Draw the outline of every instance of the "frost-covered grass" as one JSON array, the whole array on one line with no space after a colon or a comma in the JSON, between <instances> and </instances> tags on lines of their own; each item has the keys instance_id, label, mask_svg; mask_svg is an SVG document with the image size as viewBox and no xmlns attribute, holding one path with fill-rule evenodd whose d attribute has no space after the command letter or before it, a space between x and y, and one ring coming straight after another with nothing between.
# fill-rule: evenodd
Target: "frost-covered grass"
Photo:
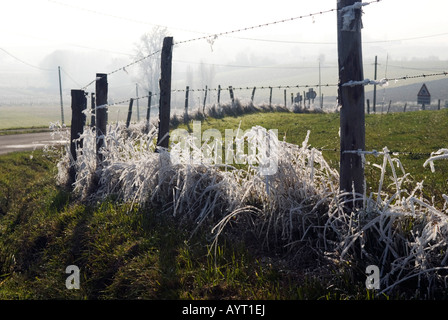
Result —
<instances>
[{"instance_id":1,"label":"frost-covered grass","mask_svg":"<svg viewBox=\"0 0 448 320\"><path fill-rule=\"evenodd\" d=\"M366 188L364 194L340 193L338 184L339 174L327 161L321 151L309 145L310 130L300 145L280 141L278 151L278 171L274 175L263 177L254 166L231 167L204 163L187 162L172 164L169 150L155 150L156 129L146 135L140 126L127 131L119 124L109 126L106 147L103 151L104 162L97 169L95 154L95 135L87 130L84 136L84 147L75 166L79 170L73 192L86 201L104 201L110 197L134 205L162 208L161 214L172 216L183 226L192 226L192 232L205 228L211 232L212 245L217 249L221 235L236 241L251 239L252 243L259 243L260 250L281 251L288 264L300 260L299 267L319 266L327 270L344 270L348 266L354 278L362 278L367 265L377 265L381 272L381 292L389 295L397 292L426 298L445 294L448 256L448 221L446 215L446 202L438 208L432 199L425 198L423 182L411 180L399 158L391 156L387 147L374 155L381 160L379 165L366 160L366 168L370 166L380 173L376 190ZM65 182L68 160L67 154L59 166L61 183ZM355 201L363 204L352 210ZM251 130L266 130L261 127L255 127ZM205 142L201 150L210 147ZM195 148L192 136L191 148Z\"/></svg>"}]
</instances>

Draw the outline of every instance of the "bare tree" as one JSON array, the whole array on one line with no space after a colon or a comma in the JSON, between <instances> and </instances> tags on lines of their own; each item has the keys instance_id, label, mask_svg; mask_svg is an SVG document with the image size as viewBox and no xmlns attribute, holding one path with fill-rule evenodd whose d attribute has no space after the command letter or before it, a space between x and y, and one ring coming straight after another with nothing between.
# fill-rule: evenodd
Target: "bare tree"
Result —
<instances>
[{"instance_id":1,"label":"bare tree","mask_svg":"<svg viewBox=\"0 0 448 320\"><path fill-rule=\"evenodd\" d=\"M137 80L146 92L150 91L155 94L159 94L159 87L158 83L160 75L160 54L155 54L139 63L139 72L137 78ZM161 49L163 44L163 39L169 35L168 29L160 26L155 26L151 31L142 35L138 44L136 44L136 60L142 59Z\"/></svg>"}]
</instances>

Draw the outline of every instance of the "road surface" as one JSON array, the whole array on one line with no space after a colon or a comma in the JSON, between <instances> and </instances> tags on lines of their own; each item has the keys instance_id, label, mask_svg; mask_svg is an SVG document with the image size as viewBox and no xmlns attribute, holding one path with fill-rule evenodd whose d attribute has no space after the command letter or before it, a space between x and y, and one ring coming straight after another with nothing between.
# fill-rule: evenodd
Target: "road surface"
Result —
<instances>
[{"instance_id":1,"label":"road surface","mask_svg":"<svg viewBox=\"0 0 448 320\"><path fill-rule=\"evenodd\" d=\"M60 137L51 138L51 132L39 132L41 133L18 134L12 135L8 135L0 136L0 155L5 154L12 152L19 151L31 151L37 149L41 149L45 147L43 146L50 145L65 144L69 142L65 140L60 140Z\"/></svg>"}]
</instances>

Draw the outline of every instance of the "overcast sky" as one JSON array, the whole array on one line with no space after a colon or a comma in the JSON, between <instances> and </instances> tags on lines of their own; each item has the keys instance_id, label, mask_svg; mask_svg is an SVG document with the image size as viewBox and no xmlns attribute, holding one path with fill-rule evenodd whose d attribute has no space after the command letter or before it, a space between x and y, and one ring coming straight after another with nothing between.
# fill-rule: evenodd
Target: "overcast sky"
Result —
<instances>
[{"instance_id":1,"label":"overcast sky","mask_svg":"<svg viewBox=\"0 0 448 320\"><path fill-rule=\"evenodd\" d=\"M166 26L176 42L213 34L327 10L335 8L338 1L332 0L308 1L304 0L248 1L236 0L218 1L204 0L176 1L169 0L157 1L129 0L123 1L107 0L15 0L4 1L0 13L0 48L7 51L0 51L0 67L4 70L18 69L38 72L44 58L58 50L67 50L77 54L95 54L122 62L132 62L135 46L142 34L149 31L156 25ZM316 61L321 54L327 62L337 58L336 35L336 12L310 17L218 38L212 47L204 40L178 46L175 50L175 60L196 63L203 60L212 63L230 63L245 54L256 56L260 62L270 63ZM383 58L388 55L395 60L436 57L442 60L448 60L448 25L447 21L448 5L447 0L383 0L364 7L363 24L364 58L371 60L376 54ZM99 72L112 70L95 70ZM81 82L85 79L74 79Z\"/></svg>"}]
</instances>

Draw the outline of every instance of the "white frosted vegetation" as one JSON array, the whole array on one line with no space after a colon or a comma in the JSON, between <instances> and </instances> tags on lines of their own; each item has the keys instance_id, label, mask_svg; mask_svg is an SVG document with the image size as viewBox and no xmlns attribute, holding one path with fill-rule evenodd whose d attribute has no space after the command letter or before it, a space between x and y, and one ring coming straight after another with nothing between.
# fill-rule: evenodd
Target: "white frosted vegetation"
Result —
<instances>
[{"instance_id":1,"label":"white frosted vegetation","mask_svg":"<svg viewBox=\"0 0 448 320\"><path fill-rule=\"evenodd\" d=\"M73 192L86 201L101 201L113 195L119 200L160 209L161 214L171 215L183 223L193 224L195 228L206 227L211 231L215 245L221 235L230 229L233 234L240 232L251 232L257 236L261 244L267 247L284 246L295 259L305 250L311 250L330 265L336 267L349 264L365 270L365 266L376 265L380 268L381 292L390 293L401 283L427 290L422 293L433 294L435 290L445 288L448 265L448 222L445 208L436 208L422 196L423 183L419 183L410 191L403 186L409 185L409 177L398 159L392 157L386 148L382 151L369 154L383 158L383 165L376 165L381 174L378 192L370 194L339 193L339 173L330 167L320 151L308 145L309 132L301 147L279 140L277 148L278 165L275 175L262 175L255 161L248 161L249 166L234 166L206 161L172 161L169 150L154 152L157 133L155 128L145 135L142 124L127 130L123 124L109 125L105 148L102 152L104 161L97 169L95 152L96 140L95 133L89 130L84 133L84 149L79 151L75 165L78 170ZM194 135L189 135L186 141L173 143L171 149L175 150L182 143L189 145L191 153L213 154L214 144L206 140L197 145ZM69 156L67 152L58 165L60 183L67 182ZM247 137L264 139L258 132L267 132L264 128L256 127L247 132ZM443 150L429 159L428 164L447 154ZM354 201L361 202L360 209L350 210ZM394 190L393 194L384 191L386 185ZM389 178L385 172L393 173Z\"/></svg>"}]
</instances>

